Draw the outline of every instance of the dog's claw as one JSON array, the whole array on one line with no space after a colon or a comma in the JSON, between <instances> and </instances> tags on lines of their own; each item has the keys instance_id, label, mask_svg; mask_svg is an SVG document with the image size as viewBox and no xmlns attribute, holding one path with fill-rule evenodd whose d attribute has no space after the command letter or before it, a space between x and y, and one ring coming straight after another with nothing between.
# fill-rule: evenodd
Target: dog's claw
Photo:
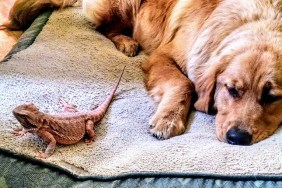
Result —
<instances>
[{"instance_id":1,"label":"dog's claw","mask_svg":"<svg viewBox=\"0 0 282 188\"><path fill-rule=\"evenodd\" d=\"M159 140L165 140L165 138L164 138L162 133L151 133L152 136Z\"/></svg>"},{"instance_id":2,"label":"dog's claw","mask_svg":"<svg viewBox=\"0 0 282 188\"><path fill-rule=\"evenodd\" d=\"M169 112L162 113L158 114L155 114L150 121L150 126L149 133L153 136L160 140L168 139L174 136L176 136L182 134L185 130L184 120L181 119L179 115L169 111Z\"/></svg>"}]
</instances>

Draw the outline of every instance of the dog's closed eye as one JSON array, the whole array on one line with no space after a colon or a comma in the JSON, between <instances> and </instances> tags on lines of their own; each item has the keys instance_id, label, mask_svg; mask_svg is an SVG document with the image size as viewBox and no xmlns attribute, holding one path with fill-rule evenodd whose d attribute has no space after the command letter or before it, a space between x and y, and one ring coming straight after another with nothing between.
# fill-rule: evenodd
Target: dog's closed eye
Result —
<instances>
[{"instance_id":1,"label":"dog's closed eye","mask_svg":"<svg viewBox=\"0 0 282 188\"><path fill-rule=\"evenodd\" d=\"M281 99L282 99L282 96L279 96L272 93L271 92L269 89L264 89L262 93L261 99L260 102L265 105L274 103L275 102Z\"/></svg>"},{"instance_id":2,"label":"dog's closed eye","mask_svg":"<svg viewBox=\"0 0 282 188\"><path fill-rule=\"evenodd\" d=\"M260 100L260 103L264 105L271 104L281 99L282 99L282 98L281 94L280 96L278 91L278 95L274 90L276 89L273 88L273 84L272 84L269 82L267 82L263 88Z\"/></svg>"},{"instance_id":3,"label":"dog's closed eye","mask_svg":"<svg viewBox=\"0 0 282 188\"><path fill-rule=\"evenodd\" d=\"M242 95L242 91L241 93L240 88L238 88L235 84L231 83L226 83L224 84L230 96L235 99L240 97Z\"/></svg>"},{"instance_id":4,"label":"dog's closed eye","mask_svg":"<svg viewBox=\"0 0 282 188\"><path fill-rule=\"evenodd\" d=\"M226 86L227 89L231 97L232 96L234 98L238 98L239 97L239 93L237 89L233 86L229 87Z\"/></svg>"}]
</instances>

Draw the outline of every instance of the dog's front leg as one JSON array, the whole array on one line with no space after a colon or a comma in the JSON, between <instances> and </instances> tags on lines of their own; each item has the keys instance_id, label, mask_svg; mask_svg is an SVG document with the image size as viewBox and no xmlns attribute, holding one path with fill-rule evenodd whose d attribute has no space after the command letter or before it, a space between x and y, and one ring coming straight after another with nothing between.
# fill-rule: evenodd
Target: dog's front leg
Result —
<instances>
[{"instance_id":1,"label":"dog's front leg","mask_svg":"<svg viewBox=\"0 0 282 188\"><path fill-rule=\"evenodd\" d=\"M157 50L151 54L147 62L143 63L142 67L146 75L145 83L148 91L150 95L157 104L157 108L155 113L150 121L151 128L150 129L150 133L159 139L167 139L171 137L179 135L185 132L187 117L191 104L192 96L194 88L192 83L179 69L173 59L169 54L161 50Z\"/></svg>"}]
</instances>

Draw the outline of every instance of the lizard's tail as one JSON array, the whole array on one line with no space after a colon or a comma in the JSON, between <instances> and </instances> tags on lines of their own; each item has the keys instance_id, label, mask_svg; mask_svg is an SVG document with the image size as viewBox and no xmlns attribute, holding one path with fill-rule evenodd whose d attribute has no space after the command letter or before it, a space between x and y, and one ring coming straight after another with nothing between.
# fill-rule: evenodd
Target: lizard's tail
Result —
<instances>
[{"instance_id":1,"label":"lizard's tail","mask_svg":"<svg viewBox=\"0 0 282 188\"><path fill-rule=\"evenodd\" d=\"M118 87L122 77L126 67L125 65L120 76L115 86L110 93L110 94L106 99L100 106L93 110L93 112L97 118L95 121L95 122L101 120L104 116L105 115L108 108L111 102Z\"/></svg>"}]
</instances>

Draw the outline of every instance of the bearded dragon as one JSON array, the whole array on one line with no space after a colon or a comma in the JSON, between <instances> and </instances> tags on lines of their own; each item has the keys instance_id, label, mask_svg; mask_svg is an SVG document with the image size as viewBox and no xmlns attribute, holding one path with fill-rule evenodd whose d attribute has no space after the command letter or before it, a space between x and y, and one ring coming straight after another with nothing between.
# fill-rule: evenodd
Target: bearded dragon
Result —
<instances>
[{"instance_id":1,"label":"bearded dragon","mask_svg":"<svg viewBox=\"0 0 282 188\"><path fill-rule=\"evenodd\" d=\"M11 132L18 136L23 135L27 132L34 133L40 137L49 144L48 145L44 153L40 151L37 157L43 159L47 158L53 154L57 143L67 145L74 144L78 142L87 135L88 137L88 141L86 138L85 142L92 142L94 139L94 123L100 121L104 116L113 98L118 86L120 82L125 69L124 67L116 85L112 90L110 94L102 104L95 109L85 112L78 112L75 106L71 104L64 103L63 105L64 113L60 113L53 115L47 114L41 111L32 103L23 104L18 106L13 110L13 114L22 126L20 129L15 129Z\"/></svg>"}]
</instances>

